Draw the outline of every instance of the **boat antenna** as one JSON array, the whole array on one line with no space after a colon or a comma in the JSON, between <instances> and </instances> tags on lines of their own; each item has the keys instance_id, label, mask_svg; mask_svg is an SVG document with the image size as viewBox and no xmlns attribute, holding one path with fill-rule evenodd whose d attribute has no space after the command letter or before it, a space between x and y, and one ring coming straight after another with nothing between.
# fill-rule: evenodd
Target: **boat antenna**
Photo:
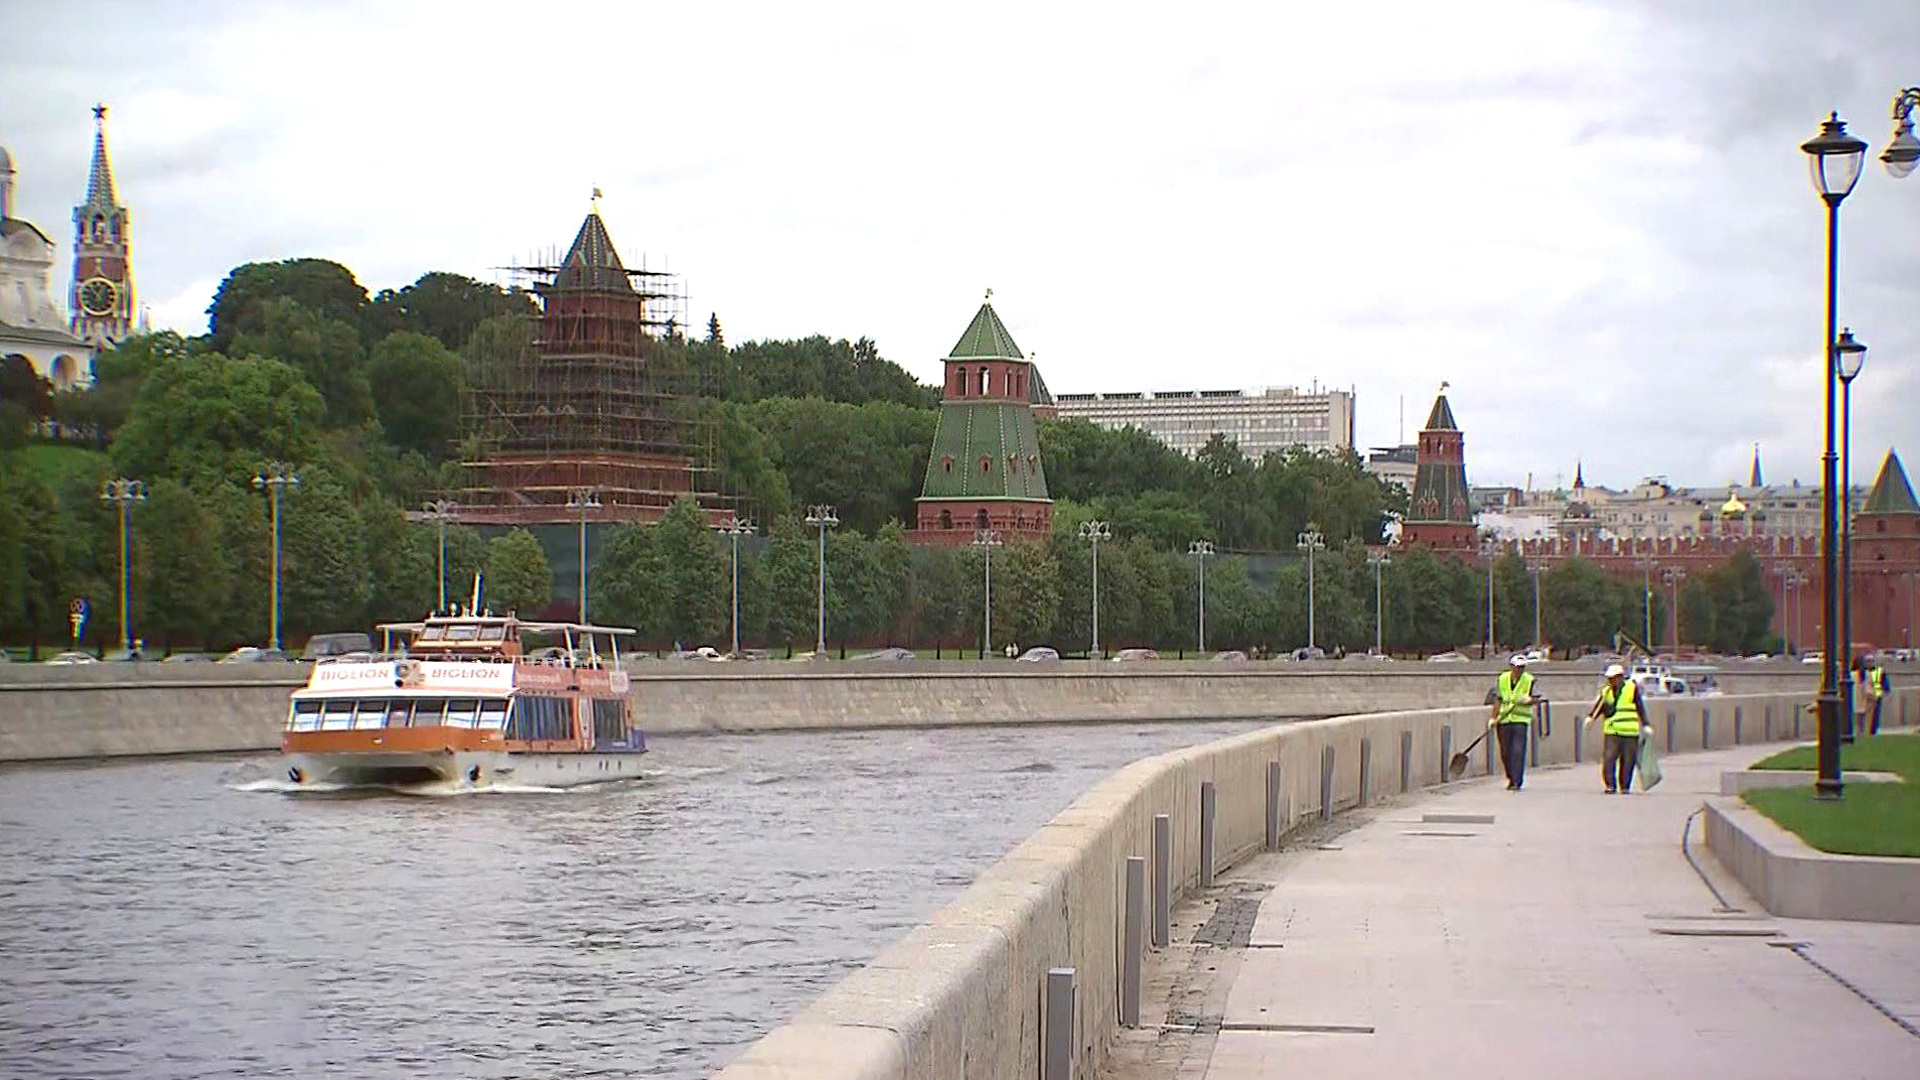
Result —
<instances>
[{"instance_id":1,"label":"boat antenna","mask_svg":"<svg viewBox=\"0 0 1920 1080\"><path fill-rule=\"evenodd\" d=\"M471 603L468 610L472 612L481 610L482 582L483 571L476 570Z\"/></svg>"}]
</instances>

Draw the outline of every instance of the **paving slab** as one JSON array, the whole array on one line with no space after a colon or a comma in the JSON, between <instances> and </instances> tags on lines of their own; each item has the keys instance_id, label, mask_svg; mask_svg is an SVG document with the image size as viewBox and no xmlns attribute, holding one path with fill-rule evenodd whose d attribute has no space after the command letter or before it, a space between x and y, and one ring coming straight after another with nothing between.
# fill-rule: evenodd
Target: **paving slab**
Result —
<instances>
[{"instance_id":1,"label":"paving slab","mask_svg":"<svg viewBox=\"0 0 1920 1080\"><path fill-rule=\"evenodd\" d=\"M1494 781L1455 785L1375 810L1332 847L1255 857L1224 880L1270 887L1224 994L1214 1036L1203 1068L1180 1071L1216 1080L1286 1077L1499 1078L1838 1078L1909 1080L1920 1076L1920 927L1773 919L1711 860L1695 822L1692 850L1733 911L1726 910L1679 848L1684 825L1727 768L1740 768L1766 751L1750 747L1665 759L1665 781L1652 793L1605 796L1594 765L1532 771L1520 793ZM1122 1062L1115 1075L1151 1075Z\"/></svg>"}]
</instances>

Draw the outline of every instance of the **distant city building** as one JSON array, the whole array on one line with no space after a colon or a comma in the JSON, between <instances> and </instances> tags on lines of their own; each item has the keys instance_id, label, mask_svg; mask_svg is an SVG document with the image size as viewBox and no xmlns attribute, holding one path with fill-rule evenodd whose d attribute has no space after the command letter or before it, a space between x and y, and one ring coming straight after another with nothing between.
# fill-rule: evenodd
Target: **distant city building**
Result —
<instances>
[{"instance_id":1,"label":"distant city building","mask_svg":"<svg viewBox=\"0 0 1920 1080\"><path fill-rule=\"evenodd\" d=\"M56 389L67 389L90 380L94 347L73 333L68 317L52 291L51 274L58 255L55 243L35 224L15 216L15 171L11 155L0 146L0 359L14 363L24 360L37 375L48 380Z\"/></svg>"},{"instance_id":2,"label":"distant city building","mask_svg":"<svg viewBox=\"0 0 1920 1080\"><path fill-rule=\"evenodd\" d=\"M1390 447L1376 447L1369 450L1362 465L1366 472L1383 480L1393 483L1410 492L1416 476L1417 466L1417 443Z\"/></svg>"},{"instance_id":3,"label":"distant city building","mask_svg":"<svg viewBox=\"0 0 1920 1080\"><path fill-rule=\"evenodd\" d=\"M1270 452L1296 447L1330 451L1352 450L1354 443L1354 395L1347 391L1306 392L1289 388L1270 388L1262 391L1220 390L1058 394L1053 406L1061 419L1082 418L1106 429L1138 428L1188 456L1194 456L1217 432L1237 444L1244 455L1257 460Z\"/></svg>"},{"instance_id":4,"label":"distant city building","mask_svg":"<svg viewBox=\"0 0 1920 1080\"><path fill-rule=\"evenodd\" d=\"M972 541L977 530L994 529L1007 539L1045 540L1051 525L1053 509L1040 456L1034 415L1046 393L1035 367L1021 352L990 303L985 301L945 361L942 403L911 539L923 544L958 545Z\"/></svg>"}]
</instances>

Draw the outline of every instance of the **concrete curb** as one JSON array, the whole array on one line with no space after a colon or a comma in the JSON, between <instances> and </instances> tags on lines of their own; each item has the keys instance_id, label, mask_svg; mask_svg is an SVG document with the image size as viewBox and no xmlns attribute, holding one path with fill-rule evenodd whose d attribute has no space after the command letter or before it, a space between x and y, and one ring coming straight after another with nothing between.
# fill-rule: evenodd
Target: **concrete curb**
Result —
<instances>
[{"instance_id":1,"label":"concrete curb","mask_svg":"<svg viewBox=\"0 0 1920 1080\"><path fill-rule=\"evenodd\" d=\"M1809 770L1746 769L1723 771L1720 778L1720 794L1724 796L1737 796L1744 791L1765 788L1802 787L1814 785L1818 772ZM1880 783L1885 782L1903 783L1905 778L1895 773L1847 770L1844 775L1846 782Z\"/></svg>"},{"instance_id":2,"label":"concrete curb","mask_svg":"<svg viewBox=\"0 0 1920 1080\"><path fill-rule=\"evenodd\" d=\"M1794 918L1920 924L1920 859L1830 854L1812 847L1736 797L1723 796L1706 799L1707 845L1722 865L1773 915Z\"/></svg>"}]
</instances>

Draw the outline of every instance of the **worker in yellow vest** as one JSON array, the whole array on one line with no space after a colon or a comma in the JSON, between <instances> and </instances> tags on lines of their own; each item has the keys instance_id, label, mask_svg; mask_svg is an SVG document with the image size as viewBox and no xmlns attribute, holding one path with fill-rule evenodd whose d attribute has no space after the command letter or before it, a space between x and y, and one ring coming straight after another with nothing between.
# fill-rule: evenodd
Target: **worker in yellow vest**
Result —
<instances>
[{"instance_id":1,"label":"worker in yellow vest","mask_svg":"<svg viewBox=\"0 0 1920 1080\"><path fill-rule=\"evenodd\" d=\"M1605 681L1588 719L1602 719L1605 745L1602 762L1602 774L1605 794L1630 793L1634 770L1638 760L1639 740L1643 733L1643 719L1641 695L1637 684L1626 678L1626 669L1616 662L1605 670Z\"/></svg>"},{"instance_id":2,"label":"worker in yellow vest","mask_svg":"<svg viewBox=\"0 0 1920 1080\"><path fill-rule=\"evenodd\" d=\"M1880 727L1881 706L1890 686L1887 675L1876 654L1864 659L1859 670L1856 696L1861 699L1861 709L1867 716L1870 734L1877 735Z\"/></svg>"},{"instance_id":3,"label":"worker in yellow vest","mask_svg":"<svg viewBox=\"0 0 1920 1080\"><path fill-rule=\"evenodd\" d=\"M1489 727L1495 729L1503 767L1508 780L1507 790L1519 791L1523 785L1534 704L1546 699L1534 695L1534 676L1526 670L1526 658L1518 653L1511 657L1509 670L1500 675L1487 699L1491 709Z\"/></svg>"}]
</instances>

